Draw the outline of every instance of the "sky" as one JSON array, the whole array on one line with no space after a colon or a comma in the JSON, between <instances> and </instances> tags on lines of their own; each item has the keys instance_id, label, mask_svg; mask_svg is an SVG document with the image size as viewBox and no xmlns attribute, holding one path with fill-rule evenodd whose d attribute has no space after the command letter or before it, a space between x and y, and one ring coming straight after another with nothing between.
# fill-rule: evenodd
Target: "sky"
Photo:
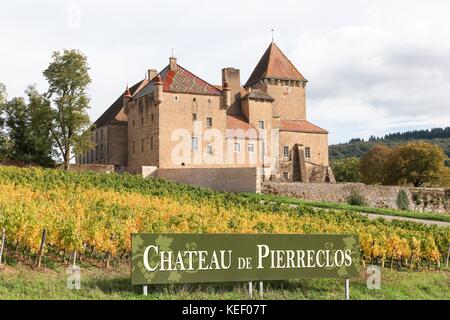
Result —
<instances>
[{"instance_id":1,"label":"sky","mask_svg":"<svg viewBox=\"0 0 450 320\"><path fill-rule=\"evenodd\" d=\"M179 64L212 84L221 84L221 68L234 67L241 70L241 82L245 83L262 55L270 43L273 29L275 42L309 81L307 88L307 116L309 121L328 130L330 144L345 142L352 138L367 138L372 135L380 136L392 132L450 126L450 1L384 0L317 0L313 1L293 0L272 1L258 0L212 0L170 1L138 0L118 1L46 0L34 1L17 0L4 2L0 6L0 82L6 85L9 97L24 95L25 87L34 83L43 93L47 88L42 72L51 60L52 52L65 49L80 49L88 58L92 82L88 90L91 101L90 116L94 122L116 99L124 90L127 84L131 85L144 78L147 69L153 68L159 71L167 65L172 48Z\"/></svg>"}]
</instances>

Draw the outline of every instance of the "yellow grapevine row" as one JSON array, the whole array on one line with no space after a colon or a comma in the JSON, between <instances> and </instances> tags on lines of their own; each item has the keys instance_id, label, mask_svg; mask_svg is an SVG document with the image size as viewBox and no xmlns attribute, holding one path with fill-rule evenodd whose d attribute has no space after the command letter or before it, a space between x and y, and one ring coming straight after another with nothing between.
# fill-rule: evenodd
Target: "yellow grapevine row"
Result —
<instances>
[{"instance_id":1,"label":"yellow grapevine row","mask_svg":"<svg viewBox=\"0 0 450 320\"><path fill-rule=\"evenodd\" d=\"M88 189L75 192L66 188L58 188L46 191L34 189L30 187L3 183L0 187L0 226L6 228L9 240L26 246L36 253L39 247L42 230L47 229L47 244L69 251L83 251L86 245L95 247L96 251L113 255L130 249L130 234L134 232L255 233L352 233L360 236L362 254L365 259L376 257L383 259L399 259L412 257L435 262L439 261L444 253L437 244L445 237L449 237L449 230L432 232L424 230L398 226L372 223L353 213L339 211L329 212L301 212L297 210L285 208L279 212L266 212L262 210L250 210L243 207L235 207L227 208L207 202L203 203L175 200L170 197L160 197L146 196L139 193Z\"/></svg>"}]
</instances>

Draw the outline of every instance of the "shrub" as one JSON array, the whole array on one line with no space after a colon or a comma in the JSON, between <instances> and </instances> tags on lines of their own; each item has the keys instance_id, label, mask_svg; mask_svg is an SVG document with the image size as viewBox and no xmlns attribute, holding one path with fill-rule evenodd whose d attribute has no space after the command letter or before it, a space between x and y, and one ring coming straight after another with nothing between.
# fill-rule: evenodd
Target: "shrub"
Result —
<instances>
[{"instance_id":1,"label":"shrub","mask_svg":"<svg viewBox=\"0 0 450 320\"><path fill-rule=\"evenodd\" d=\"M358 190L354 188L353 190L352 188L350 195L347 200L347 203L350 205L361 206L365 205L365 201L364 198Z\"/></svg>"},{"instance_id":2,"label":"shrub","mask_svg":"<svg viewBox=\"0 0 450 320\"><path fill-rule=\"evenodd\" d=\"M409 210L410 207L408 198L406 193L402 188L398 193L396 201L397 208L401 210Z\"/></svg>"}]
</instances>

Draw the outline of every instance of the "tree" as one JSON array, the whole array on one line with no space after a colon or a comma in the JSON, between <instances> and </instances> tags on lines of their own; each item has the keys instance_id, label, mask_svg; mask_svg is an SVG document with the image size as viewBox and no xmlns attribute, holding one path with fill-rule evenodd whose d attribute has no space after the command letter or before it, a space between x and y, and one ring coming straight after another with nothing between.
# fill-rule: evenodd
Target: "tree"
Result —
<instances>
[{"instance_id":1,"label":"tree","mask_svg":"<svg viewBox=\"0 0 450 320\"><path fill-rule=\"evenodd\" d=\"M51 110L47 102L32 86L27 89L28 103L21 97L16 97L8 101L3 104L3 116L9 143L8 154L8 159L21 161L27 163L35 163L44 166L48 166L54 163L52 156L53 152L52 141L50 137Z\"/></svg>"},{"instance_id":2,"label":"tree","mask_svg":"<svg viewBox=\"0 0 450 320\"><path fill-rule=\"evenodd\" d=\"M382 144L373 146L367 153L366 152L360 161L359 167L362 179L363 182L367 184L386 184L388 177L388 164L392 154L392 149Z\"/></svg>"},{"instance_id":3,"label":"tree","mask_svg":"<svg viewBox=\"0 0 450 320\"><path fill-rule=\"evenodd\" d=\"M337 182L361 182L361 177L359 167L360 160L356 157L352 157L339 161L334 161L332 164L332 168L335 178Z\"/></svg>"},{"instance_id":4,"label":"tree","mask_svg":"<svg viewBox=\"0 0 450 320\"><path fill-rule=\"evenodd\" d=\"M54 141L63 159L64 168L67 169L73 154L79 154L91 147L90 136L90 120L86 110L89 108L89 99L86 92L87 88L91 81L88 71L89 69L86 56L76 50L64 50L64 53L56 52L52 55L53 60L48 67L43 73L49 84L49 88L46 97L52 100L53 117L51 133Z\"/></svg>"},{"instance_id":5,"label":"tree","mask_svg":"<svg viewBox=\"0 0 450 320\"><path fill-rule=\"evenodd\" d=\"M33 146L33 161L38 164L45 166L53 165L55 153L52 140L51 133L52 115L53 113L48 100L43 97L35 88L34 86L29 86L26 92L28 99L27 111L29 120L29 129L30 133L29 140L30 145Z\"/></svg>"},{"instance_id":6,"label":"tree","mask_svg":"<svg viewBox=\"0 0 450 320\"><path fill-rule=\"evenodd\" d=\"M4 158L6 156L7 150L7 146L6 135L4 131L4 120L2 116L4 108L4 103L6 100L7 95L6 94L6 88L1 82L0 85L0 160Z\"/></svg>"},{"instance_id":7,"label":"tree","mask_svg":"<svg viewBox=\"0 0 450 320\"><path fill-rule=\"evenodd\" d=\"M444 165L445 155L441 148L433 144L425 142L409 142L396 147L390 160L389 171L392 172L393 176L389 181L398 184L411 184L417 188L426 184L431 185L439 181L441 175L445 169Z\"/></svg>"}]
</instances>

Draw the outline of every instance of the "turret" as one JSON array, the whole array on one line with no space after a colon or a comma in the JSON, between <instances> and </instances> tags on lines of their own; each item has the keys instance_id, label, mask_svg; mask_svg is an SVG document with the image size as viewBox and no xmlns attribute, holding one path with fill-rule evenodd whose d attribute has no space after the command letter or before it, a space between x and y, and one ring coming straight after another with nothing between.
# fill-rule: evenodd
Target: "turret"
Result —
<instances>
[{"instance_id":1,"label":"turret","mask_svg":"<svg viewBox=\"0 0 450 320\"><path fill-rule=\"evenodd\" d=\"M128 114L128 104L132 97L128 85L127 86L123 96L123 106L125 114Z\"/></svg>"},{"instance_id":2,"label":"turret","mask_svg":"<svg viewBox=\"0 0 450 320\"><path fill-rule=\"evenodd\" d=\"M155 77L155 102L156 100L157 104L161 104L163 100L163 85L162 80L159 74Z\"/></svg>"}]
</instances>

